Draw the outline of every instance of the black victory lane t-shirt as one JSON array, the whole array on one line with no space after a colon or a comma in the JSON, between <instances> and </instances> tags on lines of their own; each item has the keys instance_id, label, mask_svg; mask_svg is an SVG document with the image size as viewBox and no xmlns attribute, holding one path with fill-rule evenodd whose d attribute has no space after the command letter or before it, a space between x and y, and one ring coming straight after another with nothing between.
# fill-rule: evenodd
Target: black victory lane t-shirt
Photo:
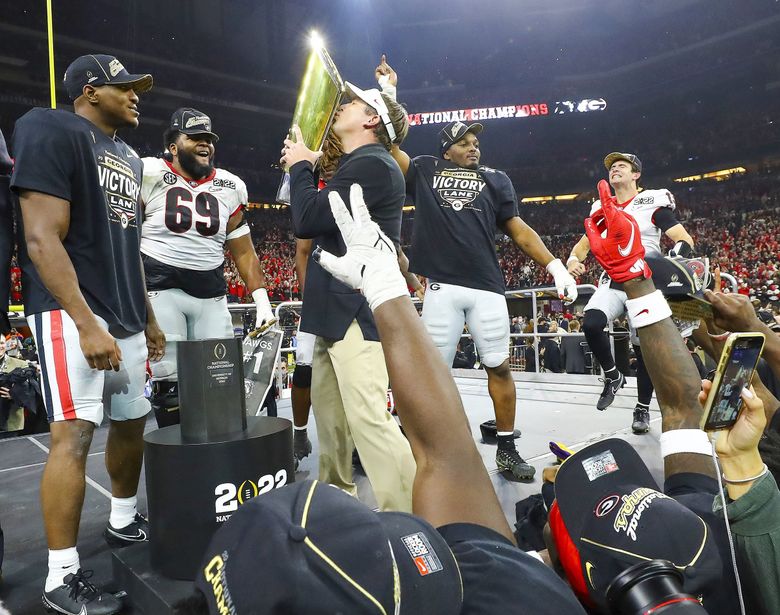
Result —
<instances>
[{"instance_id":1,"label":"black victory lane t-shirt","mask_svg":"<svg viewBox=\"0 0 780 615\"><path fill-rule=\"evenodd\" d=\"M12 149L16 162L11 182L11 189L36 191L64 199L70 203L70 224L63 243L75 269L81 290L91 310L107 322L114 335L137 333L145 328L146 318L145 296L140 256L140 193L143 165L137 154L121 140L109 138L88 120L70 112L37 108L28 112L16 123ZM20 229L20 265L22 269L25 311L27 315L57 309L61 307L44 286L28 256L22 233Z\"/></svg>"},{"instance_id":2,"label":"black victory lane t-shirt","mask_svg":"<svg viewBox=\"0 0 780 615\"><path fill-rule=\"evenodd\" d=\"M518 216L517 199L513 186L506 173L483 166L473 169L459 167L449 161L429 156L419 156L411 161L406 177L408 193L415 202L415 212L410 263L410 270L431 280L504 294L505 288L504 278L497 261L495 242L496 228L510 218Z\"/></svg>"}]
</instances>

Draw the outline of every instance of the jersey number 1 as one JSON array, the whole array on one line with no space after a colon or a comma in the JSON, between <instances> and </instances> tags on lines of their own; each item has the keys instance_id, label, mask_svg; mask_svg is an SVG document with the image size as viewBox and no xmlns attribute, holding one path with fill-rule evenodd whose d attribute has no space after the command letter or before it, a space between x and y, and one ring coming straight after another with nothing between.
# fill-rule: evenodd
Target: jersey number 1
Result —
<instances>
[{"instance_id":1,"label":"jersey number 1","mask_svg":"<svg viewBox=\"0 0 780 615\"><path fill-rule=\"evenodd\" d=\"M166 194L165 221L166 226L170 231L180 234L189 231L192 226L193 216L192 200L194 195L182 187L173 187ZM219 230L220 223L219 214L219 204L216 198L211 193L201 192L195 197L194 206L195 213L199 216L208 220L195 222L195 228L198 233L204 236L214 236Z\"/></svg>"}]
</instances>

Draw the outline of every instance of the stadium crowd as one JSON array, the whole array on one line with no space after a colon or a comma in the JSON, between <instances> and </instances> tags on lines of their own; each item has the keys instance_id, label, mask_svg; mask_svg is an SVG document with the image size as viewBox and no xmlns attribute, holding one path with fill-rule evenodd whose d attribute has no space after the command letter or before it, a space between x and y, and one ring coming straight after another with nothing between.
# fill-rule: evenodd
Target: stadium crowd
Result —
<instances>
[{"instance_id":1,"label":"stadium crowd","mask_svg":"<svg viewBox=\"0 0 780 615\"><path fill-rule=\"evenodd\" d=\"M778 233L780 229L780 199L772 190L780 168L769 166L722 182L684 183L668 186L676 197L679 218L695 239L697 251L738 279L741 293L750 295L773 308L780 300L780 258L778 254ZM252 209L248 213L253 238L267 278L269 291L274 301L299 300L298 282L294 270L294 239L288 212L283 209ZM588 214L593 194L584 193L575 200L550 204L524 204L520 206L520 216L538 231L553 254L564 258L582 235L582 221ZM503 235L497 238L496 248L508 290L550 285L549 276ZM224 266L232 302L250 301L229 255ZM589 271L577 281L583 284L597 284L600 268L590 256L586 264ZM407 250L414 221L414 212L404 216L402 240Z\"/></svg>"}]
</instances>

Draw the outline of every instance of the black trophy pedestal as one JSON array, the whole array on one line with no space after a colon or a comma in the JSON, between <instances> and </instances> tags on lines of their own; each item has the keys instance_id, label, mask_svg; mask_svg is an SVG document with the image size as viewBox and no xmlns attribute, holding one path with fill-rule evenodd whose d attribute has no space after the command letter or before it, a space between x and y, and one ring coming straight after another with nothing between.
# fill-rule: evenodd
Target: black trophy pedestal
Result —
<instances>
[{"instance_id":1,"label":"black trophy pedestal","mask_svg":"<svg viewBox=\"0 0 780 615\"><path fill-rule=\"evenodd\" d=\"M154 431L145 435L145 469L150 528L149 560L155 571L174 579L194 580L205 550L214 532L242 504L254 497L294 481L294 470L292 450L292 425L289 420L269 417L251 417L247 419L247 429L221 441L198 443L184 441L178 424Z\"/></svg>"},{"instance_id":2,"label":"black trophy pedestal","mask_svg":"<svg viewBox=\"0 0 780 615\"><path fill-rule=\"evenodd\" d=\"M112 557L113 577L118 587L127 593L126 602L132 604L134 613L146 615L168 615L173 612L173 606L179 601L191 595L194 589L193 581L173 580L152 569L150 558L150 546L147 541L129 547L113 550Z\"/></svg>"}]
</instances>

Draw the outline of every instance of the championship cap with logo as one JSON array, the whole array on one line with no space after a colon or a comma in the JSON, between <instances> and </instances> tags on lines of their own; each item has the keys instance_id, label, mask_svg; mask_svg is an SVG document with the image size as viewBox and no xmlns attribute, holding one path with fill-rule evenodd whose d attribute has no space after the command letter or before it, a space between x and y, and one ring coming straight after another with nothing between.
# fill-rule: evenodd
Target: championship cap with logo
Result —
<instances>
[{"instance_id":1,"label":"championship cap with logo","mask_svg":"<svg viewBox=\"0 0 780 615\"><path fill-rule=\"evenodd\" d=\"M710 529L700 517L676 500L663 494L637 452L623 439L606 439L571 455L562 465L555 479L556 502L550 512L550 525L567 578L581 600L606 612L606 591L616 576L633 565L657 559L667 560L683 573L683 588L686 593L696 596L703 595L705 608L707 594L717 588L722 572L722 562Z\"/></svg>"},{"instance_id":2,"label":"championship cap with logo","mask_svg":"<svg viewBox=\"0 0 780 615\"><path fill-rule=\"evenodd\" d=\"M481 133L483 129L483 125L479 123L474 123L468 125L460 121L455 121L448 124L439 132L440 146L440 155L443 156L446 151L454 144L461 140L467 133L471 133L475 135Z\"/></svg>"},{"instance_id":3,"label":"championship cap with logo","mask_svg":"<svg viewBox=\"0 0 780 615\"><path fill-rule=\"evenodd\" d=\"M607 170L609 170L614 162L621 160L627 161L635 168L636 172L642 173L642 162L635 154L618 152L612 152L605 157L604 164Z\"/></svg>"},{"instance_id":4,"label":"championship cap with logo","mask_svg":"<svg viewBox=\"0 0 780 615\"><path fill-rule=\"evenodd\" d=\"M219 139L218 135L212 131L212 127L211 120L209 116L193 108L186 107L177 109L171 116L170 128L187 135L199 135L204 134L209 135L215 144Z\"/></svg>"},{"instance_id":5,"label":"championship cap with logo","mask_svg":"<svg viewBox=\"0 0 780 615\"><path fill-rule=\"evenodd\" d=\"M153 84L152 74L130 74L115 56L101 54L89 54L77 58L70 64L65 73L64 84L70 100L74 100L81 96L85 85L95 86L110 85L132 85L135 93L142 93L151 89Z\"/></svg>"},{"instance_id":6,"label":"championship cap with logo","mask_svg":"<svg viewBox=\"0 0 780 615\"><path fill-rule=\"evenodd\" d=\"M242 506L214 535L196 577L196 587L206 595L210 614L291 613L321 614L344 613L368 613L446 615L461 612L462 588L459 570L449 547L440 534L424 520L409 514L395 512L375 513L350 495L330 485L310 480L292 484L254 498Z\"/></svg>"}]
</instances>

